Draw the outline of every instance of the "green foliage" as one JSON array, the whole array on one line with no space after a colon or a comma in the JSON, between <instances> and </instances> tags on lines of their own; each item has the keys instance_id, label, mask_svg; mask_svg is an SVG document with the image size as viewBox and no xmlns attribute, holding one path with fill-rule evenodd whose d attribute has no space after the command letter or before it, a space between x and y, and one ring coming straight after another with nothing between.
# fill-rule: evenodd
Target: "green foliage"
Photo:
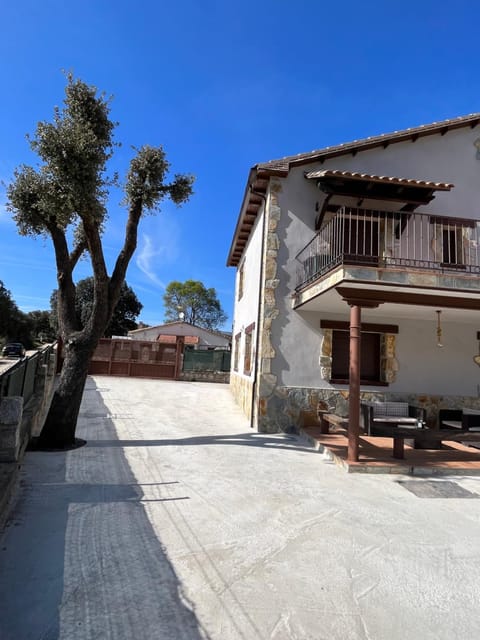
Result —
<instances>
[{"instance_id":1,"label":"green foliage","mask_svg":"<svg viewBox=\"0 0 480 640\"><path fill-rule=\"evenodd\" d=\"M167 160L164 150L161 146L155 148L147 145L137 150L137 156L132 160L128 174L127 181L125 203L133 205L141 201L146 209L154 209L166 195L176 204L180 204L188 200L191 194L194 180L193 176L176 174L173 182L165 184L165 179L170 169L170 164Z\"/></svg>"},{"instance_id":2,"label":"green foliage","mask_svg":"<svg viewBox=\"0 0 480 640\"><path fill-rule=\"evenodd\" d=\"M136 319L143 307L132 288L125 281L121 288L119 300L115 308L111 319L104 333L105 338L114 335L127 335L128 332L137 328ZM89 322L94 306L94 278L90 277L79 281L76 285L75 307L77 320L80 327L84 327ZM49 317L56 318L58 312L57 305L57 290L54 290L50 298L51 310Z\"/></svg>"},{"instance_id":3,"label":"green foliage","mask_svg":"<svg viewBox=\"0 0 480 640\"><path fill-rule=\"evenodd\" d=\"M9 290L4 285L0 280L0 342L2 345L10 341L16 341L21 342L28 348L34 345L34 329L32 321L29 315L22 312L17 306L13 299Z\"/></svg>"},{"instance_id":4,"label":"green foliage","mask_svg":"<svg viewBox=\"0 0 480 640\"><path fill-rule=\"evenodd\" d=\"M26 314L32 327L32 338L41 343L46 342L52 342L56 339L57 335L55 327L55 323L52 323L52 315L50 311L46 310L34 310Z\"/></svg>"},{"instance_id":5,"label":"green foliage","mask_svg":"<svg viewBox=\"0 0 480 640\"><path fill-rule=\"evenodd\" d=\"M163 298L165 310L165 321L171 321L178 320L180 312L184 314L184 320L188 323L210 329L217 329L228 319L221 306L214 288L206 288L201 281L188 280L183 283L176 281L172 281L167 287Z\"/></svg>"},{"instance_id":6,"label":"green foliage","mask_svg":"<svg viewBox=\"0 0 480 640\"><path fill-rule=\"evenodd\" d=\"M0 336L7 337L12 329L14 328L15 323L15 319L19 312L18 308L12 298L11 293L4 285L5 284L0 280Z\"/></svg>"},{"instance_id":7,"label":"green foliage","mask_svg":"<svg viewBox=\"0 0 480 640\"><path fill-rule=\"evenodd\" d=\"M107 188L112 182L105 176L106 163L111 156L114 145L112 136L115 125L109 118L109 105L103 96L97 97L95 87L91 87L69 75L63 110L55 108L53 122L39 122L34 136L30 140L31 147L44 162L38 170L25 165L16 170L14 182L7 189L10 209L21 233L25 235L35 235L49 232L51 225L64 229L70 224L78 222L78 216L92 220L99 224L103 221L106 212L105 203Z\"/></svg>"}]
</instances>

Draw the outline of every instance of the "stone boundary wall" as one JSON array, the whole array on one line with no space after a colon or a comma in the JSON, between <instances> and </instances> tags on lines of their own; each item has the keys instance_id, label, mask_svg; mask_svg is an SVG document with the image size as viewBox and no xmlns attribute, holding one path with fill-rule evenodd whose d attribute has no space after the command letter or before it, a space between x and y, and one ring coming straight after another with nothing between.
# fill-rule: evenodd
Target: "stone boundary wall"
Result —
<instances>
[{"instance_id":1,"label":"stone boundary wall","mask_svg":"<svg viewBox=\"0 0 480 640\"><path fill-rule=\"evenodd\" d=\"M192 370L193 371L182 371L177 378L178 380L183 381L197 381L212 382L223 383L228 384L230 380L230 372L222 372L206 371L200 370L196 371Z\"/></svg>"},{"instance_id":2,"label":"stone boundary wall","mask_svg":"<svg viewBox=\"0 0 480 640\"><path fill-rule=\"evenodd\" d=\"M48 411L54 391L57 353L55 348L51 353L47 363L39 365L35 374L34 393L26 405L22 396L7 396L0 398L0 463L7 463L18 462L30 439L35 436L39 435Z\"/></svg>"}]
</instances>

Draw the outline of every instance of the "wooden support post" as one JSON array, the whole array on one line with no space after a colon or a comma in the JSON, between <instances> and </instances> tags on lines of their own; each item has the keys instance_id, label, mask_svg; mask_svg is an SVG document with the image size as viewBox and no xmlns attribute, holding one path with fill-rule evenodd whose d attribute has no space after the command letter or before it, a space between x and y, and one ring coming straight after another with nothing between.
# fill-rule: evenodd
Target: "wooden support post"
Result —
<instances>
[{"instance_id":1,"label":"wooden support post","mask_svg":"<svg viewBox=\"0 0 480 640\"><path fill-rule=\"evenodd\" d=\"M404 459L404 438L394 438L393 441L393 457L396 459Z\"/></svg>"},{"instance_id":2,"label":"wooden support post","mask_svg":"<svg viewBox=\"0 0 480 640\"><path fill-rule=\"evenodd\" d=\"M348 435L348 451L347 458L349 462L356 462L359 458L359 435L360 413L360 382L361 360L361 307L356 304L352 304L350 311L350 354L349 377L349 412Z\"/></svg>"}]
</instances>

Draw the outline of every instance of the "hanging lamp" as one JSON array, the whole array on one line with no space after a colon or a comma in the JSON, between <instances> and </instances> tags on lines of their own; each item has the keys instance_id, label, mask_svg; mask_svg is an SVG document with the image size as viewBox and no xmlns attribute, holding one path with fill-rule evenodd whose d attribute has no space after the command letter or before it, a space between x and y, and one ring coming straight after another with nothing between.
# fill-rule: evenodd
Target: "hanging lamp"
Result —
<instances>
[{"instance_id":1,"label":"hanging lamp","mask_svg":"<svg viewBox=\"0 0 480 640\"><path fill-rule=\"evenodd\" d=\"M480 332L477 332L477 340L479 340L479 353L473 357L474 362L479 366L480 366Z\"/></svg>"},{"instance_id":2,"label":"hanging lamp","mask_svg":"<svg viewBox=\"0 0 480 640\"><path fill-rule=\"evenodd\" d=\"M442 346L443 348L442 337L441 316L441 310L436 310L437 316L437 327L436 331L437 339L437 347L441 348Z\"/></svg>"}]
</instances>

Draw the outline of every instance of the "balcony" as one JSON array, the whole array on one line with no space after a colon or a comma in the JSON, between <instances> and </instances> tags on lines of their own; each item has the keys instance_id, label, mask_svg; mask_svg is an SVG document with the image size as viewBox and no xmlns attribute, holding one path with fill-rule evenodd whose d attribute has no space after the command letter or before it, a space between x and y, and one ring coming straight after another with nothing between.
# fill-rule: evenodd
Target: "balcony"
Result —
<instances>
[{"instance_id":1,"label":"balcony","mask_svg":"<svg viewBox=\"0 0 480 640\"><path fill-rule=\"evenodd\" d=\"M375 271L377 280L379 271L383 274L390 272L421 272L439 275L453 276L457 275L471 280L467 288L471 288L473 279L479 280L480 270L480 221L406 212L388 212L347 207L343 207L322 228L296 257L297 263L296 298L303 298L302 293L312 285L328 277L340 267L354 267L349 272L349 280L365 277L365 267ZM447 284L445 288L457 288L457 284Z\"/></svg>"}]
</instances>

